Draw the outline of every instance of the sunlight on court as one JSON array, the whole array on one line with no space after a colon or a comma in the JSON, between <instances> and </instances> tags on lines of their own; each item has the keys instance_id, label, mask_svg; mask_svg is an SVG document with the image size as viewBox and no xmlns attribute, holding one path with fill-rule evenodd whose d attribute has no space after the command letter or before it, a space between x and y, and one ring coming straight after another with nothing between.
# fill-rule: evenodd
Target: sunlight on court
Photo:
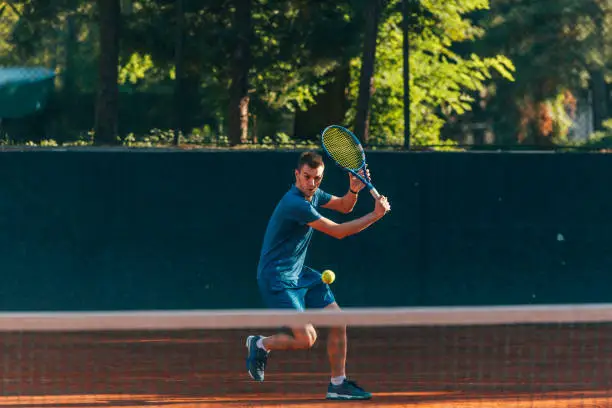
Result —
<instances>
[{"instance_id":1,"label":"sunlight on court","mask_svg":"<svg viewBox=\"0 0 612 408\"><path fill-rule=\"evenodd\" d=\"M97 314L61 316L39 315L24 320L22 316L0 315L0 325L6 329L0 336L4 349L0 364L4 371L0 384L0 407L33 408L136 407L185 408L220 407L341 407L358 406L448 408L561 408L610 406L612 394L612 305L565 306L510 308L440 309L431 310L411 309L356 312L307 316L323 327L333 319L349 318L356 326L350 328L349 355L354 356L348 375L372 390L373 400L357 403L325 401L325 393L328 380L324 329L318 345L307 351L289 353L277 352L271 357L265 382L252 382L246 373L244 338L253 332L277 327L306 316L256 312L236 317L229 329L226 313L212 312L190 313L188 322L182 313L161 313L139 323L152 327L125 331L125 321L133 322L131 314L113 314L111 318ZM266 328L253 327L253 321L263 322L265 316Z\"/></svg>"},{"instance_id":2,"label":"sunlight on court","mask_svg":"<svg viewBox=\"0 0 612 408\"><path fill-rule=\"evenodd\" d=\"M324 404L326 407L381 406L392 408L408 407L431 408L446 408L450 406L460 408L560 408L583 407L604 407L608 402L608 392L589 391L581 393L556 393L552 395L545 394L532 399L520 395L472 399L455 392L401 392L377 393L374 400L363 402L329 402L321 400L319 395L298 394L272 395L264 397L260 394L243 394L239 396L215 397L203 397L169 396L148 394L138 395L113 394L81 395L29 396L0 397L0 407L10 406L15 407L30 407L37 403L42 406L83 407L103 406L109 408L154 407L167 408L240 407L251 406L264 407L275 407L282 406L296 408L310 408Z\"/></svg>"}]
</instances>

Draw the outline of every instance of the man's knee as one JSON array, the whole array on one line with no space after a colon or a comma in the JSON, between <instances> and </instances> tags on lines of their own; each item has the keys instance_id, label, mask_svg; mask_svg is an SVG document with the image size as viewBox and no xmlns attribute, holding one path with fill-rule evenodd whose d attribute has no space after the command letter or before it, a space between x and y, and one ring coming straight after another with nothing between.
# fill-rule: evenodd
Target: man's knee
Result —
<instances>
[{"instance_id":1,"label":"man's knee","mask_svg":"<svg viewBox=\"0 0 612 408\"><path fill-rule=\"evenodd\" d=\"M344 325L340 326L330 327L330 332L332 333L337 332L337 333L342 335L346 335L346 325ZM333 302L325 307L324 309L328 310L339 311L341 310L340 306L335 302Z\"/></svg>"},{"instance_id":2,"label":"man's knee","mask_svg":"<svg viewBox=\"0 0 612 408\"><path fill-rule=\"evenodd\" d=\"M316 342L317 338L317 333L313 326L309 324L307 326L300 328L293 328L293 336L296 342L296 346L300 348L309 348L313 347Z\"/></svg>"}]
</instances>

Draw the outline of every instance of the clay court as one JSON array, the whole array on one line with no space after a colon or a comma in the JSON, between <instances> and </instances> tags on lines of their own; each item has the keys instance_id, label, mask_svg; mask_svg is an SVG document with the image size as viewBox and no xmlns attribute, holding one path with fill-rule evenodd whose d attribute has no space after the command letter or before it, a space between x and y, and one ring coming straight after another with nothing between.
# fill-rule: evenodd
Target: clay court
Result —
<instances>
[{"instance_id":1,"label":"clay court","mask_svg":"<svg viewBox=\"0 0 612 408\"><path fill-rule=\"evenodd\" d=\"M404 328L349 328L348 374L375 395L372 401L353 403L324 401L324 397L329 376L325 350L326 331L321 329L319 341L310 351L276 352L271 355L264 384L251 381L244 369L244 338L254 330L228 330L62 333L0 333L3 350L0 366L2 373L2 395L0 407L107 408L146 407L182 408L203 407L327 407L368 406L401 407L606 407L612 405L612 325L540 326L434 327Z\"/></svg>"}]
</instances>

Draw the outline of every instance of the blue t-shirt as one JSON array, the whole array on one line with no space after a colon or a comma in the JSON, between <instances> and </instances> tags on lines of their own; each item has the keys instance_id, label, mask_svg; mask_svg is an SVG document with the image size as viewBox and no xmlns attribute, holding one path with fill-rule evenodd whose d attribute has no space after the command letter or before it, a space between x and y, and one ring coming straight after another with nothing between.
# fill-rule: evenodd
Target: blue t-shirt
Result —
<instances>
[{"instance_id":1,"label":"blue t-shirt","mask_svg":"<svg viewBox=\"0 0 612 408\"><path fill-rule=\"evenodd\" d=\"M304 267L306 255L313 231L307 224L321 218L317 208L329 202L332 196L319 188L309 203L304 196L294 184L289 191L285 194L277 205L269 221L265 234L259 260L257 275L259 282L270 289L308 287L320 278L312 274L309 268Z\"/></svg>"}]
</instances>

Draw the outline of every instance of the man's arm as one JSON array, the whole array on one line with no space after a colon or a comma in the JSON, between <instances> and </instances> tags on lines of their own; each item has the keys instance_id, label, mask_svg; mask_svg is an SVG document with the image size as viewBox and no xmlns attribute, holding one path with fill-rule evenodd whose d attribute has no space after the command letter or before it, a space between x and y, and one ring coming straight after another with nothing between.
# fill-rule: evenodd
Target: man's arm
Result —
<instances>
[{"instance_id":1,"label":"man's arm","mask_svg":"<svg viewBox=\"0 0 612 408\"><path fill-rule=\"evenodd\" d=\"M383 217L391 209L386 197L382 196L375 203L375 209L371 212L361 217L354 220L339 224L324 217L322 217L312 222L308 223L308 225L317 230L338 239L342 239L348 236L353 235L365 229Z\"/></svg>"},{"instance_id":2,"label":"man's arm","mask_svg":"<svg viewBox=\"0 0 612 408\"><path fill-rule=\"evenodd\" d=\"M311 227L326 234L338 239L342 239L348 236L353 235L367 228L381 218L373 212L372 212L354 220L339 224L324 217L319 218L319 219L308 224Z\"/></svg>"},{"instance_id":3,"label":"man's arm","mask_svg":"<svg viewBox=\"0 0 612 408\"><path fill-rule=\"evenodd\" d=\"M324 208L331 209L346 214L350 213L353 210L358 198L358 194L365 186L359 179L350 173L349 174L349 191L344 196L340 197L332 196L329 202L321 206ZM369 169L367 171L368 178L370 174ZM359 174L364 175L363 170Z\"/></svg>"},{"instance_id":4,"label":"man's arm","mask_svg":"<svg viewBox=\"0 0 612 408\"><path fill-rule=\"evenodd\" d=\"M334 196L325 204L320 207L337 211L341 213L347 214L351 212L356 204L358 195L348 191L345 195L341 197Z\"/></svg>"}]
</instances>

